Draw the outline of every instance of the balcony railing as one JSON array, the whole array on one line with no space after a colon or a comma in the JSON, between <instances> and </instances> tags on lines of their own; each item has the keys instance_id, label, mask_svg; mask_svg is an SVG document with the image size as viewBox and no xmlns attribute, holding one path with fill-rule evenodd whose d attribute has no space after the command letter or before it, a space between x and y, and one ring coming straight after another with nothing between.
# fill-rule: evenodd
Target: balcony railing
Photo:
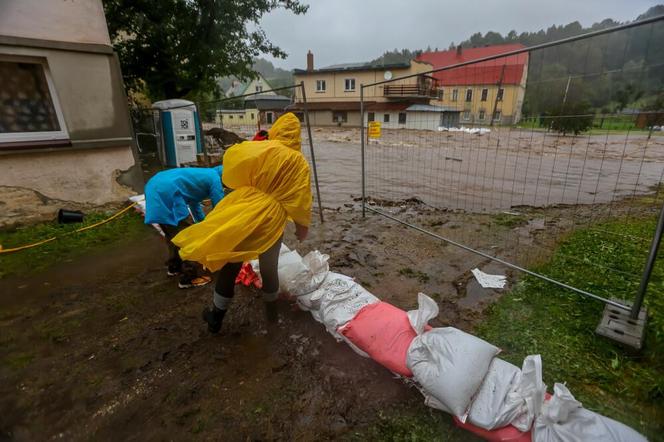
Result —
<instances>
[{"instance_id":1,"label":"balcony railing","mask_svg":"<svg viewBox=\"0 0 664 442\"><path fill-rule=\"evenodd\" d=\"M437 98L439 94L439 88L414 84L405 84L403 85L385 85L383 93L384 97L418 97Z\"/></svg>"}]
</instances>

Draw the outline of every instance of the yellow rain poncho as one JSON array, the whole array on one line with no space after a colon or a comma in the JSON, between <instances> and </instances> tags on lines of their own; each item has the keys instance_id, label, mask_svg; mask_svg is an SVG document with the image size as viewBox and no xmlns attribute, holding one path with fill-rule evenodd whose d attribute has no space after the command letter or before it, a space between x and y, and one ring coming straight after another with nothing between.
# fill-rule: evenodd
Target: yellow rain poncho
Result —
<instances>
[{"instance_id":1,"label":"yellow rain poncho","mask_svg":"<svg viewBox=\"0 0 664 442\"><path fill-rule=\"evenodd\" d=\"M269 131L269 140L243 142L228 149L224 156L223 183L232 190L207 216L203 221L182 231L173 239L173 243L180 247L180 255L183 259L199 262L212 271L220 270L227 262L241 262L257 258L279 239L289 218L303 226L309 226L312 201L309 166L300 149L300 122L292 113L287 113L278 119Z\"/></svg>"}]
</instances>

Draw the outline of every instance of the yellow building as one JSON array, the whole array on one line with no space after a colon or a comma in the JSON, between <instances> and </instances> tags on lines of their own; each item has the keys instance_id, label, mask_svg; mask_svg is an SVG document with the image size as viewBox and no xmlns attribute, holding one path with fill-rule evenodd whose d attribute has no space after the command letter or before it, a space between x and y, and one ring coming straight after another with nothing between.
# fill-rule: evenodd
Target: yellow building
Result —
<instances>
[{"instance_id":1,"label":"yellow building","mask_svg":"<svg viewBox=\"0 0 664 442\"><path fill-rule=\"evenodd\" d=\"M258 127L258 117L259 113L258 109L217 109L215 116L215 122L223 127L254 126Z\"/></svg>"},{"instance_id":2,"label":"yellow building","mask_svg":"<svg viewBox=\"0 0 664 442\"><path fill-rule=\"evenodd\" d=\"M338 64L314 70L313 55L310 51L307 55L307 70L294 70L295 84L303 81L306 95L311 124L317 126L360 126L360 85L373 83L388 79L426 72L432 68L430 64L416 61L378 66L366 63ZM425 75L420 75L398 83L374 86L364 89L364 100L367 112L391 112L404 111L410 105L418 103L428 103L432 97L436 97L438 92L433 77ZM295 102L291 109L298 111L303 110L301 91L296 88Z\"/></svg>"},{"instance_id":3,"label":"yellow building","mask_svg":"<svg viewBox=\"0 0 664 442\"><path fill-rule=\"evenodd\" d=\"M438 98L430 104L460 111L460 124L472 125L483 124L515 124L520 120L526 85L528 65L528 54L524 53L499 58L433 73L441 92ZM522 44L508 44L473 48L458 47L452 50L422 53L417 60L428 62L436 69L524 49Z\"/></svg>"}]
</instances>

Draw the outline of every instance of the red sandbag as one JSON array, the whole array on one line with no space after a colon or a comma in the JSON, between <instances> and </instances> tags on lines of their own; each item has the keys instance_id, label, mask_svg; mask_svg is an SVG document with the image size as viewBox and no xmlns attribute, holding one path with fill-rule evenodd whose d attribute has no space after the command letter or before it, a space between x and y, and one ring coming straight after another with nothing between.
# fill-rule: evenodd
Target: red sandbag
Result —
<instances>
[{"instance_id":1,"label":"red sandbag","mask_svg":"<svg viewBox=\"0 0 664 442\"><path fill-rule=\"evenodd\" d=\"M412 327L406 312L386 302L381 302L364 306L349 323L337 330L356 346L365 352L373 359L395 373L408 377L412 377L412 373L406 365L406 353L416 333ZM427 330L431 328L427 326Z\"/></svg>"},{"instance_id":2,"label":"red sandbag","mask_svg":"<svg viewBox=\"0 0 664 442\"><path fill-rule=\"evenodd\" d=\"M453 416L454 423L459 427L471 432L487 441L494 442L531 442L531 431L524 433L520 432L518 429L511 425L506 426L501 428L489 431L473 425L469 423L463 423L455 416Z\"/></svg>"}]
</instances>

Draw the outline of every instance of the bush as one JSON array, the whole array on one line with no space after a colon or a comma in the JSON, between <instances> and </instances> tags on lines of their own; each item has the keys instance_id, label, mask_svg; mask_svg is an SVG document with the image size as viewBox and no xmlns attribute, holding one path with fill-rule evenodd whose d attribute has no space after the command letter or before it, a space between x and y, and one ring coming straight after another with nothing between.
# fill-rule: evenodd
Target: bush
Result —
<instances>
[{"instance_id":1,"label":"bush","mask_svg":"<svg viewBox=\"0 0 664 442\"><path fill-rule=\"evenodd\" d=\"M550 128L565 135L570 132L576 135L591 128L594 120L594 114L590 113L590 106L586 103L582 102L580 103L569 103L565 106L554 110L550 119Z\"/></svg>"}]
</instances>

